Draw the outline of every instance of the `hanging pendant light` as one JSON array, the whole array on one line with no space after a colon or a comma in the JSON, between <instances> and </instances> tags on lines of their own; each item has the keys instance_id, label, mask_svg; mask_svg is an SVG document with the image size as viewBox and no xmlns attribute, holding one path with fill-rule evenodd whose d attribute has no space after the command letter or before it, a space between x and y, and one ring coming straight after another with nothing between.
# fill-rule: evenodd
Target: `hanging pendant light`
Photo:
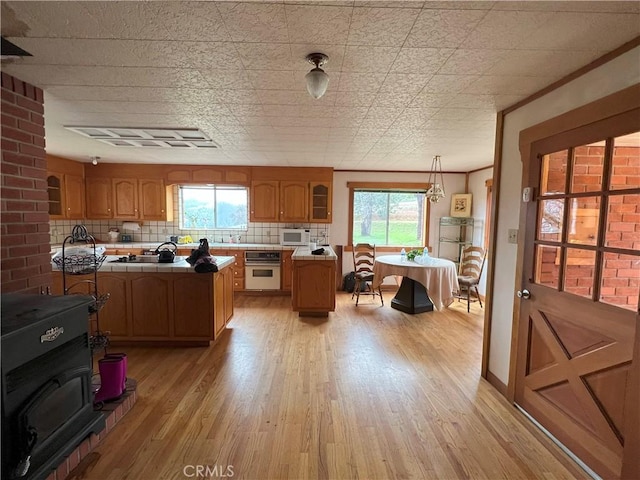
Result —
<instances>
[{"instance_id":1,"label":"hanging pendant light","mask_svg":"<svg viewBox=\"0 0 640 480\"><path fill-rule=\"evenodd\" d=\"M305 77L307 85L307 89L309 93L313 98L317 99L323 96L327 89L329 81L329 77L321 67L328 62L328 57L321 53L312 53L306 56L307 61L315 66Z\"/></svg>"},{"instance_id":2,"label":"hanging pendant light","mask_svg":"<svg viewBox=\"0 0 640 480\"><path fill-rule=\"evenodd\" d=\"M445 190L440 157L439 155L434 155L432 162L431 169L429 173L428 183L430 184L430 188L427 190L426 195L430 202L434 203L438 203L441 199L445 197Z\"/></svg>"}]
</instances>

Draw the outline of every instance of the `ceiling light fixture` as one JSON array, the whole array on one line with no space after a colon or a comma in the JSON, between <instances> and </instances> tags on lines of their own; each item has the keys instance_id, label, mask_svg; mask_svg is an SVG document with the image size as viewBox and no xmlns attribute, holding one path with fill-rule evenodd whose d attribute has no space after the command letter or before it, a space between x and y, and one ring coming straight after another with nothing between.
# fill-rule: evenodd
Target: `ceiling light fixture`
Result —
<instances>
[{"instance_id":1,"label":"ceiling light fixture","mask_svg":"<svg viewBox=\"0 0 640 480\"><path fill-rule=\"evenodd\" d=\"M307 85L307 89L309 93L313 98L318 99L324 95L327 89L329 81L329 76L320 67L328 62L328 58L325 54L319 53L312 53L306 56L307 61L315 66L305 77Z\"/></svg>"},{"instance_id":2,"label":"ceiling light fixture","mask_svg":"<svg viewBox=\"0 0 640 480\"><path fill-rule=\"evenodd\" d=\"M428 180L430 187L425 194L431 203L438 203L441 199L445 197L445 190L440 156L436 154L433 158Z\"/></svg>"},{"instance_id":3,"label":"ceiling light fixture","mask_svg":"<svg viewBox=\"0 0 640 480\"><path fill-rule=\"evenodd\" d=\"M95 166L99 165L98 164L98 160L100 160L100 157L98 156L89 157L91 158L91 163Z\"/></svg>"}]
</instances>

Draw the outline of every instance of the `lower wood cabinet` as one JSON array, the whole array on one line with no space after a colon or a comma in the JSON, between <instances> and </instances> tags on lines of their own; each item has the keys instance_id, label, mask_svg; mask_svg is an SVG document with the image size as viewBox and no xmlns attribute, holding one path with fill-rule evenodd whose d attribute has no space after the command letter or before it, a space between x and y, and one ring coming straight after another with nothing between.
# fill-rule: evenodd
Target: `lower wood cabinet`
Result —
<instances>
[{"instance_id":1,"label":"lower wood cabinet","mask_svg":"<svg viewBox=\"0 0 640 480\"><path fill-rule=\"evenodd\" d=\"M299 312L299 316L327 316L329 311L335 311L336 302L335 297L335 282L336 262L328 260L321 261L309 260L293 260L292 296L292 310Z\"/></svg>"},{"instance_id":2,"label":"lower wood cabinet","mask_svg":"<svg viewBox=\"0 0 640 480\"><path fill-rule=\"evenodd\" d=\"M291 291L292 285L292 279L293 271L292 258L293 250L283 250L281 254L281 289L284 291Z\"/></svg>"},{"instance_id":3,"label":"lower wood cabinet","mask_svg":"<svg viewBox=\"0 0 640 480\"><path fill-rule=\"evenodd\" d=\"M214 274L139 272L98 272L98 290L100 294L110 293L110 297L99 313L100 330L108 333L111 342L168 342L173 343L188 342L192 344L206 345L220 336L233 315L234 287L233 269L229 266ZM86 280L93 280L93 275L85 276L67 276L66 287L72 293L88 293ZM52 294L62 294L62 273L53 271Z\"/></svg>"}]
</instances>

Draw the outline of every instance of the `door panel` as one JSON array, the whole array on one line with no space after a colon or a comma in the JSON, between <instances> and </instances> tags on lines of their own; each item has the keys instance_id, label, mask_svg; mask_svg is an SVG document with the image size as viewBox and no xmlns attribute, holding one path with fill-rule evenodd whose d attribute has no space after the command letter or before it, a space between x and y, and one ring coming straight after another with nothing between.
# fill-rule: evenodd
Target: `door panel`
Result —
<instances>
[{"instance_id":1,"label":"door panel","mask_svg":"<svg viewBox=\"0 0 640 480\"><path fill-rule=\"evenodd\" d=\"M531 293L520 301L515 394L515 401L598 474L608 478L620 478L626 438L638 435L625 420L638 405L626 402L632 370L640 288L640 202L624 202L626 196L637 200L640 190L635 185L638 172L618 159L624 152L625 158L640 159L640 135L619 137L607 136L605 124L599 138L581 138L573 132L562 147L560 136L534 143L525 166L525 183L540 194L534 201L524 205L526 220L522 287ZM614 186L631 185L630 188L614 190ZM548 151L549 145L554 145L557 151Z\"/></svg>"}]
</instances>

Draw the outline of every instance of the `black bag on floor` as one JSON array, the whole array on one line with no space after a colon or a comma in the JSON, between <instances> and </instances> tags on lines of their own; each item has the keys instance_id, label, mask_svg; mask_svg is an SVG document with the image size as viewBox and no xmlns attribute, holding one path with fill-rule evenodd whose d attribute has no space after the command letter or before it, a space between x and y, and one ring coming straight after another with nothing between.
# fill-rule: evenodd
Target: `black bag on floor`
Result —
<instances>
[{"instance_id":1,"label":"black bag on floor","mask_svg":"<svg viewBox=\"0 0 640 480\"><path fill-rule=\"evenodd\" d=\"M344 276L343 283L343 290L348 292L349 293L353 293L355 289L356 280L355 279L355 272L351 271L353 272L351 272Z\"/></svg>"}]
</instances>

